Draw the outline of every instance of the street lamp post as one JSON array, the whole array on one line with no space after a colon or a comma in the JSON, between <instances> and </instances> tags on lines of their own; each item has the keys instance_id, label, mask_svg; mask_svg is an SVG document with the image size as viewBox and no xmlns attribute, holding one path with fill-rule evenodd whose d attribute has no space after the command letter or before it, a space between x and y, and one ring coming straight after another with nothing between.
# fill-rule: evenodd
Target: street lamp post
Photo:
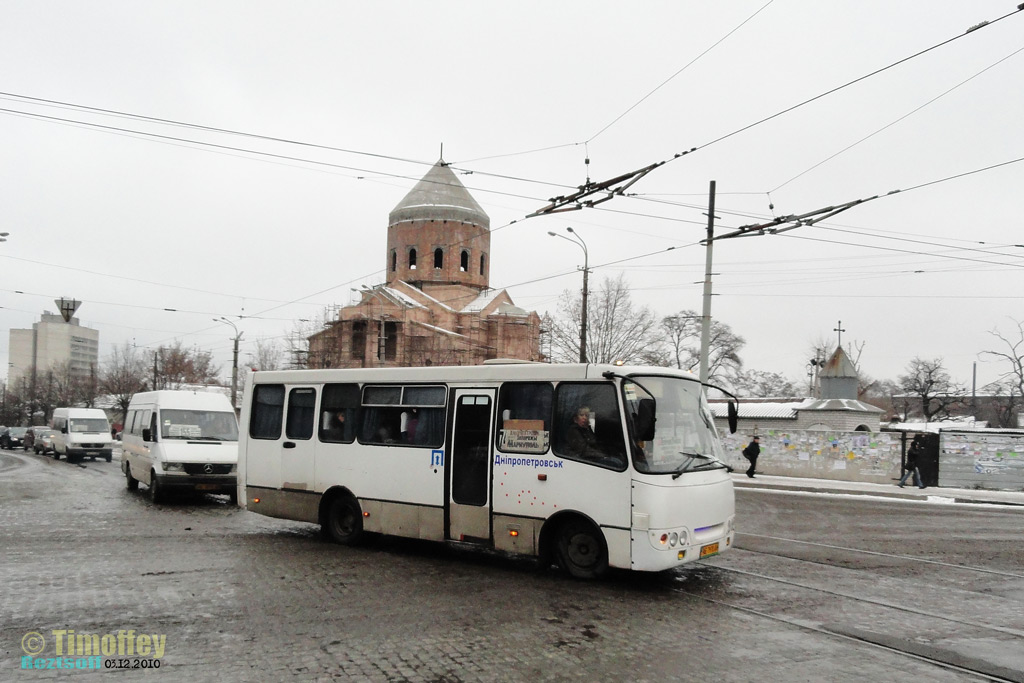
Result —
<instances>
[{"instance_id":1,"label":"street lamp post","mask_svg":"<svg viewBox=\"0 0 1024 683\"><path fill-rule=\"evenodd\" d=\"M213 319L216 322L222 322L230 325L233 329L235 333L233 348L232 385L231 404L233 409L237 410L237 390L238 368L239 343L242 336L237 327L233 322L225 317L221 317Z\"/></svg>"},{"instance_id":2,"label":"street lamp post","mask_svg":"<svg viewBox=\"0 0 1024 683\"><path fill-rule=\"evenodd\" d=\"M587 247L584 241L572 227L565 228L575 239L571 239L561 234L549 230L548 235L561 238L576 244L582 248L584 255L582 300L581 321L579 363L587 363L587 347L588 311L588 286L589 264Z\"/></svg>"}]
</instances>

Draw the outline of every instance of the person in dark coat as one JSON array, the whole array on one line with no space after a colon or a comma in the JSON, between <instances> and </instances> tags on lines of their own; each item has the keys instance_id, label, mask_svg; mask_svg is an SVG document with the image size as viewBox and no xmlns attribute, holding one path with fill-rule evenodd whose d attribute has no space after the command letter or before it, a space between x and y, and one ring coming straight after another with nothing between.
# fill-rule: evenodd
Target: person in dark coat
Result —
<instances>
[{"instance_id":1,"label":"person in dark coat","mask_svg":"<svg viewBox=\"0 0 1024 683\"><path fill-rule=\"evenodd\" d=\"M566 444L571 454L578 457L589 458L599 457L603 454L597 446L597 438L590 424L590 411L588 407L580 407L573 419L573 423L569 426L566 436Z\"/></svg>"},{"instance_id":2,"label":"person in dark coat","mask_svg":"<svg viewBox=\"0 0 1024 683\"><path fill-rule=\"evenodd\" d=\"M908 477L913 476L913 483L921 489L925 488L919 472L920 459L923 455L923 440L921 436L917 434L913 439L906 456L905 469L904 473L898 484L899 488L903 488Z\"/></svg>"},{"instance_id":3,"label":"person in dark coat","mask_svg":"<svg viewBox=\"0 0 1024 683\"><path fill-rule=\"evenodd\" d=\"M754 478L757 460L760 450L759 441L759 437L755 435L747 447L743 449L742 454L750 463L749 467L746 471L747 477Z\"/></svg>"}]
</instances>

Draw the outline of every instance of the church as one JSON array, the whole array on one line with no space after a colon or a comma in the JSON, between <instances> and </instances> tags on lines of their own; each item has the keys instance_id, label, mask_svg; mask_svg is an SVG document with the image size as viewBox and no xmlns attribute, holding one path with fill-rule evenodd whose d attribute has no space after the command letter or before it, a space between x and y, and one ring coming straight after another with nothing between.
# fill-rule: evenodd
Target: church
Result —
<instances>
[{"instance_id":1,"label":"church","mask_svg":"<svg viewBox=\"0 0 1024 683\"><path fill-rule=\"evenodd\" d=\"M489 359L506 358L533 361L545 360L540 350L541 323L537 313L517 307L507 292L489 287L491 256L489 218L448 165L440 159L388 215L385 283L360 291L360 302L339 309L337 319L328 321L324 330L309 338L308 368L340 368L453 365L475 365Z\"/></svg>"}]
</instances>

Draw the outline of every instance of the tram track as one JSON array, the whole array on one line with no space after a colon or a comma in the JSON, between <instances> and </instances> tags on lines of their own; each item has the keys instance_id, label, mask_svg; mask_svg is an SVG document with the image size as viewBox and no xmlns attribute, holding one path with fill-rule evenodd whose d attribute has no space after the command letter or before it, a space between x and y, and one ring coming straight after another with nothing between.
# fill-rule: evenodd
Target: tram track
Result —
<instances>
[{"instance_id":1,"label":"tram track","mask_svg":"<svg viewBox=\"0 0 1024 683\"><path fill-rule=\"evenodd\" d=\"M1024 626L1014 614L1014 602L984 593L973 593L968 588L974 577L989 576L996 580L1024 581L1024 573L954 563L906 555L768 535L739 533L737 547L719 562L707 567L710 572L744 578L746 584L731 582L734 589L751 592L743 601L683 586L680 591L689 597L832 638L859 643L984 680L1024 682L1024 671L1002 665L1008 661L1000 650L1017 651L1024 640ZM797 544L808 549L893 560L897 566L930 566L965 577L943 587L921 586L912 569L905 577L884 576L865 568L851 567L848 562L788 555L784 544ZM775 544L771 547L742 548L743 536ZM995 650L975 647L977 643L996 644ZM1007 626L982 617L1005 618ZM833 623L827 620L830 614L844 615ZM908 603L906 595L916 603L924 597L925 606ZM929 634L927 638L913 638L913 633ZM800 571L800 567L815 566L814 570ZM775 590L764 586L786 586Z\"/></svg>"},{"instance_id":2,"label":"tram track","mask_svg":"<svg viewBox=\"0 0 1024 683\"><path fill-rule=\"evenodd\" d=\"M902 560L915 563L926 564L949 568L1024 580L1024 574L1017 573L927 559L908 555L894 554L809 541L745 532L738 532L737 535L741 537L746 536L809 546L826 549ZM779 553L769 553L763 550L743 549L749 552L754 552L797 560L802 559ZM837 566L826 563L818 563L827 566Z\"/></svg>"},{"instance_id":3,"label":"tram track","mask_svg":"<svg viewBox=\"0 0 1024 683\"><path fill-rule=\"evenodd\" d=\"M970 675L982 680L1003 683L1024 683L1024 674L977 659L960 657L962 663L950 662L948 656L943 657L944 651L919 645L910 648L908 640L896 645L896 639L882 637L853 629L845 629L846 632L830 629L800 620L697 594L687 590L680 590L688 597L802 630L827 637L865 645L935 666L949 671Z\"/></svg>"}]
</instances>

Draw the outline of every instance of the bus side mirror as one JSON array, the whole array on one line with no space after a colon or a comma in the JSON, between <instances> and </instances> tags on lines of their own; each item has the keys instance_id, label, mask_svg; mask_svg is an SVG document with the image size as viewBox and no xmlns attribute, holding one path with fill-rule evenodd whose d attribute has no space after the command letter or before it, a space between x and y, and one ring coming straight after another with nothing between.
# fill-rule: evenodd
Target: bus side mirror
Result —
<instances>
[{"instance_id":1,"label":"bus side mirror","mask_svg":"<svg viewBox=\"0 0 1024 683\"><path fill-rule=\"evenodd\" d=\"M636 436L637 440L642 441L649 441L654 439L655 433L655 403L654 399L648 398L641 398L636 412L634 416L635 420Z\"/></svg>"},{"instance_id":2,"label":"bus side mirror","mask_svg":"<svg viewBox=\"0 0 1024 683\"><path fill-rule=\"evenodd\" d=\"M730 433L736 433L738 424L738 410L734 401L728 401L728 424Z\"/></svg>"},{"instance_id":3,"label":"bus side mirror","mask_svg":"<svg viewBox=\"0 0 1024 683\"><path fill-rule=\"evenodd\" d=\"M60 431L62 434L66 434L67 432L68 431L66 426L62 426L60 429Z\"/></svg>"},{"instance_id":4,"label":"bus side mirror","mask_svg":"<svg viewBox=\"0 0 1024 683\"><path fill-rule=\"evenodd\" d=\"M145 442L150 442L152 436L150 428L147 427L142 429L142 440Z\"/></svg>"}]
</instances>

